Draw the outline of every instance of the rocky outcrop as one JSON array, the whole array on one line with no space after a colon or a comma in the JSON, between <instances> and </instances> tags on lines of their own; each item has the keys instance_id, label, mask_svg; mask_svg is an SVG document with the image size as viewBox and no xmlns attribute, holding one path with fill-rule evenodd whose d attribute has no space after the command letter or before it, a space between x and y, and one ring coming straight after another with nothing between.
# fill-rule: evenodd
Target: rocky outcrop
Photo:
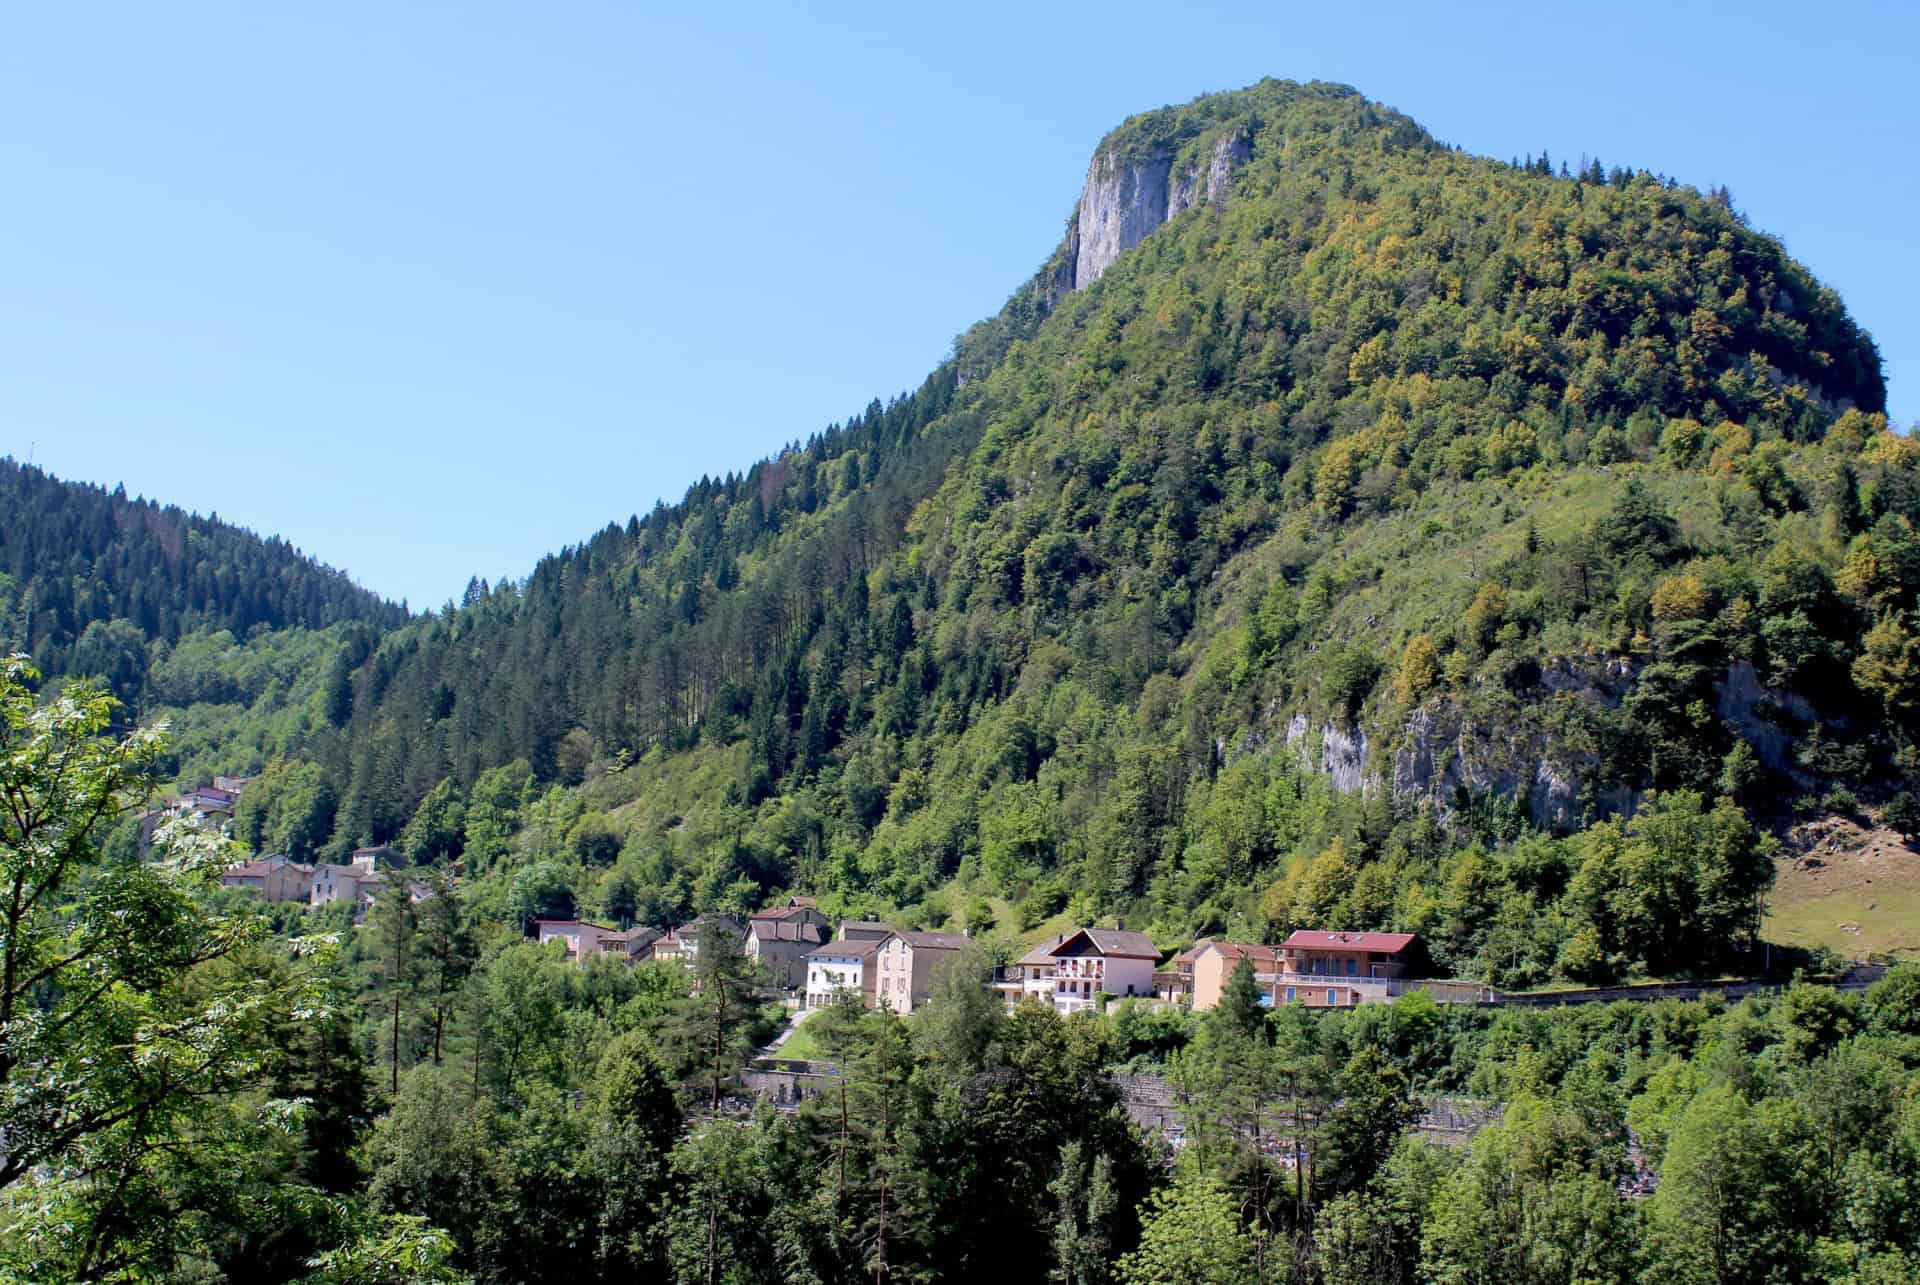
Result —
<instances>
[{"instance_id":1,"label":"rocky outcrop","mask_svg":"<svg viewBox=\"0 0 1920 1285\"><path fill-rule=\"evenodd\" d=\"M1233 173L1251 157L1251 140L1243 129L1221 137L1214 144L1203 165L1197 160L1175 175L1179 148L1170 143L1130 158L1122 158L1112 147L1103 148L1092 160L1069 239L1074 289L1086 289L1123 253L1135 247L1162 224L1202 201L1217 205L1226 199Z\"/></svg>"},{"instance_id":2,"label":"rocky outcrop","mask_svg":"<svg viewBox=\"0 0 1920 1285\"><path fill-rule=\"evenodd\" d=\"M1635 661L1619 655L1602 660L1554 660L1543 665L1537 686L1519 706L1476 717L1461 700L1438 697L1412 712L1401 727L1370 742L1367 731L1327 722L1316 728L1300 713L1285 722L1287 750L1307 769L1323 773L1342 792L1373 794L1385 788L1395 797L1431 805L1444 819L1465 799L1524 798L1533 825L1550 830L1572 830L1597 817L1634 814L1641 801L1641 791L1609 778L1603 736L1567 734L1567 727L1596 726L1581 705L1596 713L1618 708L1638 676ZM1749 661L1735 660L1714 686L1714 713L1753 747L1762 765L1806 790L1816 783L1793 757L1797 738L1818 721L1818 713L1800 694L1767 685ZM1249 738L1241 747L1245 753L1262 749L1261 738ZM1280 711L1270 711L1269 727L1278 724ZM1374 743L1383 739L1392 752L1385 754Z\"/></svg>"},{"instance_id":3,"label":"rocky outcrop","mask_svg":"<svg viewBox=\"0 0 1920 1285\"><path fill-rule=\"evenodd\" d=\"M1548 730L1554 720L1530 716L1476 719L1457 701L1440 699L1415 710L1390 741L1392 753L1384 755L1361 727L1345 728L1329 721L1314 729L1305 715L1295 714L1286 725L1287 748L1304 767L1325 774L1337 790L1370 795L1385 789L1398 798L1429 804L1443 818L1452 814L1462 799L1524 798L1533 824L1549 830L1570 830L1585 822L1589 809L1601 815L1632 814L1639 802L1637 791L1605 782L1602 759L1594 750L1576 748ZM1598 665L1555 662L1542 667L1538 702L1585 702L1614 707L1633 680L1632 663L1617 659Z\"/></svg>"},{"instance_id":4,"label":"rocky outcrop","mask_svg":"<svg viewBox=\"0 0 1920 1285\"><path fill-rule=\"evenodd\" d=\"M1766 686L1752 663L1739 659L1730 665L1721 682L1716 685L1716 714L1752 745L1761 763L1770 770L1786 774L1804 787L1812 782L1793 760L1793 741L1800 731L1817 721L1817 712L1800 694Z\"/></svg>"},{"instance_id":5,"label":"rocky outcrop","mask_svg":"<svg viewBox=\"0 0 1920 1285\"><path fill-rule=\"evenodd\" d=\"M1598 785L1602 766L1596 755L1558 743L1542 728L1532 725L1494 727L1479 724L1456 705L1440 702L1413 712L1390 764L1394 794L1431 803L1443 816L1451 813L1462 798L1525 798L1531 823L1543 829L1565 831L1582 825L1589 805L1600 815L1632 814L1639 800L1633 790ZM1583 699L1570 694L1560 699Z\"/></svg>"},{"instance_id":6,"label":"rocky outcrop","mask_svg":"<svg viewBox=\"0 0 1920 1285\"><path fill-rule=\"evenodd\" d=\"M1086 289L1125 251L1132 248L1167 220L1168 180L1173 161L1172 151L1162 150L1131 161L1119 161L1110 150L1096 155L1090 166L1079 208L1077 225L1078 241L1074 288Z\"/></svg>"},{"instance_id":7,"label":"rocky outcrop","mask_svg":"<svg viewBox=\"0 0 1920 1285\"><path fill-rule=\"evenodd\" d=\"M1202 200L1216 206L1225 202L1233 173L1251 158L1251 144L1249 136L1243 132L1237 132L1222 138L1215 144L1204 177L1198 165L1191 166L1176 182L1169 203L1168 218L1176 217Z\"/></svg>"},{"instance_id":8,"label":"rocky outcrop","mask_svg":"<svg viewBox=\"0 0 1920 1285\"><path fill-rule=\"evenodd\" d=\"M1371 769L1368 737L1361 728L1343 728L1330 721L1311 732L1305 715L1297 715L1288 723L1287 745L1304 767L1327 775L1334 788L1344 793L1373 794L1380 784Z\"/></svg>"}]
</instances>

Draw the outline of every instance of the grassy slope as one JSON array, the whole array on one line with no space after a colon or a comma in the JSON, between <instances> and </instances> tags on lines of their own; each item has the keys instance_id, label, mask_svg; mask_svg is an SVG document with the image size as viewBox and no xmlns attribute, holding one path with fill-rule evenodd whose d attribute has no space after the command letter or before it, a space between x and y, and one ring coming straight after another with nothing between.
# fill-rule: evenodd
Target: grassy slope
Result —
<instances>
[{"instance_id":1,"label":"grassy slope","mask_svg":"<svg viewBox=\"0 0 1920 1285\"><path fill-rule=\"evenodd\" d=\"M1831 818L1796 831L1798 854L1782 861L1764 930L1767 939L1786 945L1829 948L1846 956L1886 953L1920 955L1920 852L1887 829L1866 829L1842 818Z\"/></svg>"}]
</instances>

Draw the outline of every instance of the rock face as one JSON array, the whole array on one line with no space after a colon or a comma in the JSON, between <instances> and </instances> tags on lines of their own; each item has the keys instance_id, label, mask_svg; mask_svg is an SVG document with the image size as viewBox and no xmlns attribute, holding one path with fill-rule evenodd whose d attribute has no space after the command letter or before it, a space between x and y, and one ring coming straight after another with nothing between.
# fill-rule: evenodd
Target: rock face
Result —
<instances>
[{"instance_id":1,"label":"rock face","mask_svg":"<svg viewBox=\"0 0 1920 1285\"><path fill-rule=\"evenodd\" d=\"M1168 205L1168 181L1173 159L1169 152L1152 153L1137 161L1119 163L1111 152L1097 153L1091 164L1079 208L1077 227L1078 253L1075 270L1075 289L1084 289L1095 281L1124 250L1131 249L1166 220Z\"/></svg>"},{"instance_id":2,"label":"rock face","mask_svg":"<svg viewBox=\"0 0 1920 1285\"><path fill-rule=\"evenodd\" d=\"M1251 139L1244 133L1237 132L1220 139L1215 145L1201 186L1202 176L1198 166L1191 167L1177 180L1169 203L1168 218L1175 217L1196 203L1196 197L1216 206L1225 202L1234 172L1251 158Z\"/></svg>"},{"instance_id":3,"label":"rock face","mask_svg":"<svg viewBox=\"0 0 1920 1285\"><path fill-rule=\"evenodd\" d=\"M1608 776L1603 746L1590 737L1555 731L1570 721L1554 714L1573 714L1580 707L1617 711L1638 677L1631 659L1615 657L1602 661L1548 661L1523 706L1476 717L1458 700L1437 698L1412 711L1402 726L1369 733L1328 722L1314 727L1305 715L1270 709L1268 727L1284 726L1287 751L1306 769L1323 773L1340 792L1390 796L1431 806L1442 819L1452 816L1463 799L1521 799L1534 826L1565 833L1599 817L1634 815L1643 800L1641 790ZM1805 790L1815 783L1793 758L1797 740L1820 716L1801 694L1767 685L1749 662L1737 659L1715 683L1715 712L1723 723L1753 746L1762 764ZM1248 737L1242 752L1264 749L1264 737Z\"/></svg>"},{"instance_id":4,"label":"rock face","mask_svg":"<svg viewBox=\"0 0 1920 1285\"><path fill-rule=\"evenodd\" d=\"M1136 246L1158 227L1203 200L1217 205L1226 199L1233 173L1251 157L1251 142L1246 132L1235 132L1217 140L1204 167L1197 162L1175 175L1177 150L1171 143L1131 159L1121 159L1110 146L1099 151L1092 160L1069 239L1075 290L1087 288L1124 252Z\"/></svg>"}]
</instances>

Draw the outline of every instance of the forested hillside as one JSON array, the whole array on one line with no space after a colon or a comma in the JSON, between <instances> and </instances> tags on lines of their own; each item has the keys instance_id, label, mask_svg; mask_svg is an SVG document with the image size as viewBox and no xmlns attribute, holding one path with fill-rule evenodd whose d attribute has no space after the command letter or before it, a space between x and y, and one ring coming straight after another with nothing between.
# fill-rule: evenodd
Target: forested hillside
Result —
<instances>
[{"instance_id":1,"label":"forested hillside","mask_svg":"<svg viewBox=\"0 0 1920 1285\"><path fill-rule=\"evenodd\" d=\"M8 651L26 652L47 676L81 673L107 677L117 695L132 705L143 701L155 664L164 664L166 651L190 634L226 632L243 640L256 630L321 629L353 621L384 630L404 623L407 613L275 537L265 538L219 521L94 485L60 480L7 458L0 469L0 640ZM167 690L159 699L193 698L193 694Z\"/></svg>"},{"instance_id":2,"label":"forested hillside","mask_svg":"<svg viewBox=\"0 0 1920 1285\"><path fill-rule=\"evenodd\" d=\"M1273 82L1127 121L1099 146L1085 198L1048 262L913 393L542 561L524 582L473 583L457 607L407 620L276 544L20 472L29 515L1 532L22 628L56 672L103 674L134 710L86 682L45 682L21 659L0 672L0 1280L1414 1285L1433 1282L1841 1282L1892 1285L1920 1274L1920 964L1897 963L1869 986L1814 983L1841 962L1818 952L1763 950L1761 919L1791 824L1920 831L1920 445L1892 429L1874 348L1838 300L1729 204L1646 171L1500 163L1446 147L1351 89ZM1511 1003L1435 1002L1479 986L1312 1010L1277 1001L1249 961L1211 1009L1107 995L1073 1014L989 989L996 967L1061 928L1124 922L1166 952L1214 934L1275 943L1292 928L1414 932L1436 974L1536 992ZM710 919L671 952L578 954L528 925L581 917L682 929L698 911L742 912L805 891L826 917L965 930L924 1003L902 1018L849 990L782 1045L814 1097L748 1106L744 1069L786 1018L741 939ZM408 867L355 901L312 904L219 885L247 852L338 858L357 844L396 840ZM259 771L238 799L231 840L183 819L140 860L133 813L172 777ZM1564 1006L1558 985L1681 976L1703 997ZM1895 841L1876 866L1875 898L1914 855ZM66 642L32 629L61 584Z\"/></svg>"},{"instance_id":3,"label":"forested hillside","mask_svg":"<svg viewBox=\"0 0 1920 1285\"><path fill-rule=\"evenodd\" d=\"M1588 887L1584 911L1564 901L1587 850L1549 839L1648 803L1734 826L1739 871L1687 876L1747 897L1766 861L1743 808L1900 794L1913 709L1915 451L1886 425L1878 355L1836 297L1726 201L1641 170L1473 159L1346 88L1272 82L1132 119L1100 146L1100 167L1239 158L1217 200L1193 203L1075 292L1077 229L1000 316L968 333L921 389L542 562L523 584L472 585L461 607L392 632L351 674L351 716L304 744L340 795L335 847L399 837L425 801L440 819L509 775L529 801L550 784L593 783L524 851L569 863L584 903L611 881L664 913L793 886L948 916L961 907L927 900L948 884L1036 923L1064 907L1157 923L1169 937L1233 925L1264 932L1302 921L1433 930L1455 909L1460 967L1487 949L1491 908L1518 899L1535 958L1522 976L1635 968L1670 923L1617 926ZM1507 844L1531 828L1557 844L1544 872L1460 855L1472 841ZM1731 940L1751 936L1738 913L1715 921ZM589 813L592 840L565 837Z\"/></svg>"}]
</instances>

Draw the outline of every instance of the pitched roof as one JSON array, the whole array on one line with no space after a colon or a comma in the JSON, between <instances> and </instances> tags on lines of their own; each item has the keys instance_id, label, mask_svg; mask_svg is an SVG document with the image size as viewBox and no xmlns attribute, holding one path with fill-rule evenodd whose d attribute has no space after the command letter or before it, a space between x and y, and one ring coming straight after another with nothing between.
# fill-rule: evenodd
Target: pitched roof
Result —
<instances>
[{"instance_id":1,"label":"pitched roof","mask_svg":"<svg viewBox=\"0 0 1920 1285\"><path fill-rule=\"evenodd\" d=\"M895 934L916 949L958 950L964 947L969 940L964 934L929 932L901 932Z\"/></svg>"},{"instance_id":2,"label":"pitched roof","mask_svg":"<svg viewBox=\"0 0 1920 1285\"><path fill-rule=\"evenodd\" d=\"M795 922L787 919L756 916L751 922L750 930L754 938L763 941L792 941L817 943L827 940L828 930L821 924L810 922Z\"/></svg>"},{"instance_id":3,"label":"pitched roof","mask_svg":"<svg viewBox=\"0 0 1920 1285\"><path fill-rule=\"evenodd\" d=\"M1019 961L1021 965L1043 964L1057 957L1076 942L1083 939L1096 952L1105 957L1143 958L1158 961L1160 953L1146 934L1129 930L1084 928L1064 934L1038 946Z\"/></svg>"},{"instance_id":4,"label":"pitched roof","mask_svg":"<svg viewBox=\"0 0 1920 1285\"><path fill-rule=\"evenodd\" d=\"M1257 969L1273 970L1278 959L1280 948L1251 943L1211 942L1206 947L1220 954L1228 965L1236 967L1242 958L1251 959Z\"/></svg>"},{"instance_id":5,"label":"pitched roof","mask_svg":"<svg viewBox=\"0 0 1920 1285\"><path fill-rule=\"evenodd\" d=\"M1161 953L1147 934L1130 930L1094 928L1083 931L1103 955L1112 956L1147 958L1157 961Z\"/></svg>"},{"instance_id":6,"label":"pitched roof","mask_svg":"<svg viewBox=\"0 0 1920 1285\"><path fill-rule=\"evenodd\" d=\"M757 912L751 917L753 921L784 921L796 918L805 918L810 914L816 918L820 914L811 904L801 905L794 904L765 909Z\"/></svg>"},{"instance_id":7,"label":"pitched roof","mask_svg":"<svg viewBox=\"0 0 1920 1285\"><path fill-rule=\"evenodd\" d=\"M859 920L843 920L839 930L843 934L850 930L859 931L885 932L889 933L893 931L890 925L881 921Z\"/></svg>"},{"instance_id":8,"label":"pitched roof","mask_svg":"<svg viewBox=\"0 0 1920 1285\"><path fill-rule=\"evenodd\" d=\"M1214 939L1207 937L1203 937L1196 940L1191 946L1175 955L1168 963L1172 965L1191 965L1206 948L1214 944Z\"/></svg>"},{"instance_id":9,"label":"pitched roof","mask_svg":"<svg viewBox=\"0 0 1920 1285\"><path fill-rule=\"evenodd\" d=\"M1017 961L1017 966L1042 966L1053 961L1053 951L1066 940L1068 934L1057 934L1036 945Z\"/></svg>"},{"instance_id":10,"label":"pitched roof","mask_svg":"<svg viewBox=\"0 0 1920 1285\"><path fill-rule=\"evenodd\" d=\"M1295 931L1282 945L1289 949L1309 949L1360 950L1393 953L1405 950L1415 942L1417 936L1408 933L1342 932L1303 929Z\"/></svg>"},{"instance_id":11,"label":"pitched roof","mask_svg":"<svg viewBox=\"0 0 1920 1285\"><path fill-rule=\"evenodd\" d=\"M536 919L534 923L535 928L574 926L591 927L603 933L610 933L614 931L606 926L588 921L576 919Z\"/></svg>"},{"instance_id":12,"label":"pitched roof","mask_svg":"<svg viewBox=\"0 0 1920 1285\"><path fill-rule=\"evenodd\" d=\"M826 958L869 957L877 952L884 942L878 939L865 939L863 940L832 940L804 953L807 958Z\"/></svg>"}]
</instances>

